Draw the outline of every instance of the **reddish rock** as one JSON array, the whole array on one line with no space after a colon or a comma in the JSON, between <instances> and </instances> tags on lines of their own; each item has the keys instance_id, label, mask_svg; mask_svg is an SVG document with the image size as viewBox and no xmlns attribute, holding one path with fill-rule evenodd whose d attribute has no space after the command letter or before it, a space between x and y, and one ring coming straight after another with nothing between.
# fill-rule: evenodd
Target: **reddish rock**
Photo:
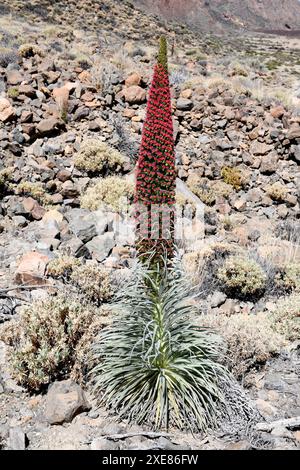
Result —
<instances>
[{"instance_id":1,"label":"reddish rock","mask_svg":"<svg viewBox=\"0 0 300 470\"><path fill-rule=\"evenodd\" d=\"M123 88L123 94L125 101L131 104L139 104L145 102L146 98L146 90L145 90L139 86L135 85L134 86L126 87Z\"/></svg>"},{"instance_id":2,"label":"reddish rock","mask_svg":"<svg viewBox=\"0 0 300 470\"><path fill-rule=\"evenodd\" d=\"M29 97L34 97L35 95L35 90L31 85L26 84L18 86L19 94L22 94Z\"/></svg>"},{"instance_id":3,"label":"reddish rock","mask_svg":"<svg viewBox=\"0 0 300 470\"><path fill-rule=\"evenodd\" d=\"M57 173L57 177L60 181L64 182L70 179L71 177L71 172L65 169L62 170L61 170Z\"/></svg>"},{"instance_id":4,"label":"reddish rock","mask_svg":"<svg viewBox=\"0 0 300 470\"><path fill-rule=\"evenodd\" d=\"M41 121L39 123L36 128L37 128L37 130L41 135L45 135L50 134L58 129L61 125L61 123L57 118L51 117L52 118L44 119Z\"/></svg>"},{"instance_id":5,"label":"reddish rock","mask_svg":"<svg viewBox=\"0 0 300 470\"><path fill-rule=\"evenodd\" d=\"M286 138L290 140L299 139L300 139L300 125L297 123L293 123L289 129L286 135Z\"/></svg>"},{"instance_id":6,"label":"reddish rock","mask_svg":"<svg viewBox=\"0 0 300 470\"><path fill-rule=\"evenodd\" d=\"M190 99L192 97L192 93L193 93L191 89L186 89L181 92L181 97L186 99Z\"/></svg>"},{"instance_id":7,"label":"reddish rock","mask_svg":"<svg viewBox=\"0 0 300 470\"><path fill-rule=\"evenodd\" d=\"M92 102L94 99L94 94L92 92L86 91L81 97L82 100L86 102Z\"/></svg>"},{"instance_id":8,"label":"reddish rock","mask_svg":"<svg viewBox=\"0 0 300 470\"><path fill-rule=\"evenodd\" d=\"M141 83L142 78L141 75L135 72L134 72L126 78L125 83L126 86L129 87L136 85L139 86Z\"/></svg>"},{"instance_id":9,"label":"reddish rock","mask_svg":"<svg viewBox=\"0 0 300 470\"><path fill-rule=\"evenodd\" d=\"M130 119L135 116L136 112L134 109L126 108L125 109L123 112L123 116Z\"/></svg>"},{"instance_id":10,"label":"reddish rock","mask_svg":"<svg viewBox=\"0 0 300 470\"><path fill-rule=\"evenodd\" d=\"M5 122L9 121L14 117L15 113L13 108L9 100L3 97L0 97L0 121Z\"/></svg>"},{"instance_id":11,"label":"reddish rock","mask_svg":"<svg viewBox=\"0 0 300 470\"><path fill-rule=\"evenodd\" d=\"M31 197L28 197L23 199L23 206L26 212L31 215L33 219L37 220L41 220L45 213L45 209L41 206L39 204L36 200Z\"/></svg>"},{"instance_id":12,"label":"reddish rock","mask_svg":"<svg viewBox=\"0 0 300 470\"><path fill-rule=\"evenodd\" d=\"M79 192L75 185L69 180L68 180L63 183L61 193L65 198L72 198L70 199L77 197L79 194Z\"/></svg>"},{"instance_id":13,"label":"reddish rock","mask_svg":"<svg viewBox=\"0 0 300 470\"><path fill-rule=\"evenodd\" d=\"M53 97L55 100L60 110L66 110L68 107L69 93L69 89L65 86L62 87L53 89Z\"/></svg>"},{"instance_id":14,"label":"reddish rock","mask_svg":"<svg viewBox=\"0 0 300 470\"><path fill-rule=\"evenodd\" d=\"M255 141L251 143L250 150L251 154L256 155L264 155L271 151L272 150L272 146L270 145L268 145L263 142L261 142Z\"/></svg>"},{"instance_id":15,"label":"reddish rock","mask_svg":"<svg viewBox=\"0 0 300 470\"><path fill-rule=\"evenodd\" d=\"M272 152L269 154L265 155L262 157L260 169L261 173L265 173L270 174L276 172L276 171L278 167L278 157L276 153L277 152Z\"/></svg>"},{"instance_id":16,"label":"reddish rock","mask_svg":"<svg viewBox=\"0 0 300 470\"><path fill-rule=\"evenodd\" d=\"M32 112L27 110L23 110L21 114L20 121L21 119L21 123L26 123L31 122L33 117L33 113Z\"/></svg>"},{"instance_id":17,"label":"reddish rock","mask_svg":"<svg viewBox=\"0 0 300 470\"><path fill-rule=\"evenodd\" d=\"M50 387L46 397L45 414L46 421L50 424L61 424L65 422L71 422L74 417L81 412L91 409L84 392L80 386L71 380L67 380L56 382Z\"/></svg>"},{"instance_id":18,"label":"reddish rock","mask_svg":"<svg viewBox=\"0 0 300 470\"><path fill-rule=\"evenodd\" d=\"M15 279L16 283L21 285L25 284L30 285L45 285L46 281L44 278L46 267L49 260L48 256L37 252L30 252L23 255L15 274Z\"/></svg>"},{"instance_id":19,"label":"reddish rock","mask_svg":"<svg viewBox=\"0 0 300 470\"><path fill-rule=\"evenodd\" d=\"M271 113L272 117L279 119L280 118L285 114L285 110L283 106L276 106L270 110L270 115Z\"/></svg>"},{"instance_id":20,"label":"reddish rock","mask_svg":"<svg viewBox=\"0 0 300 470\"><path fill-rule=\"evenodd\" d=\"M83 71L79 73L78 78L81 81L79 82L86 83L91 83L91 76L90 72L86 71L88 70L83 70Z\"/></svg>"}]
</instances>

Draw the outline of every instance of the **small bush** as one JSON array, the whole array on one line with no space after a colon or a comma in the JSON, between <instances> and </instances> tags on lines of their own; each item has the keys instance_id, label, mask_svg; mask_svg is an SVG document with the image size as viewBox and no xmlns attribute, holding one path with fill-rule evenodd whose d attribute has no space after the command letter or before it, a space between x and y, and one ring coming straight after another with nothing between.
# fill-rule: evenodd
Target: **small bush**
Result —
<instances>
[{"instance_id":1,"label":"small bush","mask_svg":"<svg viewBox=\"0 0 300 470\"><path fill-rule=\"evenodd\" d=\"M267 186L266 189L266 193L275 201L281 202L284 201L287 195L287 189L284 185L279 182L277 182L275 183Z\"/></svg>"},{"instance_id":2,"label":"small bush","mask_svg":"<svg viewBox=\"0 0 300 470\"><path fill-rule=\"evenodd\" d=\"M107 206L109 210L118 211L124 207L124 202L122 198L132 199L134 192L134 183L127 181L126 180L116 176L109 176L109 177L101 179L93 186L87 189L87 191L81 196L81 207L91 210L96 210L103 206Z\"/></svg>"},{"instance_id":3,"label":"small bush","mask_svg":"<svg viewBox=\"0 0 300 470\"><path fill-rule=\"evenodd\" d=\"M265 362L280 351L285 343L283 337L278 333L274 331L273 323L265 313L260 313L256 315L236 314L229 317L224 315L201 315L199 321L201 325L205 325L213 329L224 338L227 350L225 358L227 367L232 371L236 378L240 379L252 368Z\"/></svg>"},{"instance_id":4,"label":"small bush","mask_svg":"<svg viewBox=\"0 0 300 470\"><path fill-rule=\"evenodd\" d=\"M75 166L79 169L85 171L89 173L106 173L113 170L120 170L120 169L124 162L124 157L116 150L105 143L97 139L89 139L81 144L81 148L79 152L75 158Z\"/></svg>"},{"instance_id":5,"label":"small bush","mask_svg":"<svg viewBox=\"0 0 300 470\"><path fill-rule=\"evenodd\" d=\"M283 289L287 291L300 291L300 265L296 263L289 263L283 270L282 272L275 277L275 281L278 287Z\"/></svg>"},{"instance_id":6,"label":"small bush","mask_svg":"<svg viewBox=\"0 0 300 470\"><path fill-rule=\"evenodd\" d=\"M196 175L190 175L187 181L187 185L192 192L205 204L210 206L214 204L215 202L216 196L213 190L209 187L208 182L206 179L202 179Z\"/></svg>"},{"instance_id":7,"label":"small bush","mask_svg":"<svg viewBox=\"0 0 300 470\"><path fill-rule=\"evenodd\" d=\"M96 308L84 304L82 299L61 294L56 297L50 297L44 300L36 301L21 310L18 320L12 320L2 330L1 339L11 346L10 357L14 376L20 384L32 391L39 391L56 379L61 379L69 376L74 368L83 371L86 363L78 363L78 357L86 358L88 351L81 350L85 335L90 336L89 328L93 328L93 321L99 321Z\"/></svg>"},{"instance_id":8,"label":"small bush","mask_svg":"<svg viewBox=\"0 0 300 470\"><path fill-rule=\"evenodd\" d=\"M248 77L248 73L244 66L243 65L239 63L235 63L232 70L233 75L237 75L245 77Z\"/></svg>"},{"instance_id":9,"label":"small bush","mask_svg":"<svg viewBox=\"0 0 300 470\"><path fill-rule=\"evenodd\" d=\"M18 54L14 51L6 48L1 48L0 46L0 65L1 67L6 68L9 64L18 63L19 59L19 58Z\"/></svg>"},{"instance_id":10,"label":"small bush","mask_svg":"<svg viewBox=\"0 0 300 470\"><path fill-rule=\"evenodd\" d=\"M214 181L211 187L212 191L214 192L216 196L221 196L226 198L232 194L233 190L233 189L232 185L228 184L223 181L219 180L220 181Z\"/></svg>"},{"instance_id":11,"label":"small bush","mask_svg":"<svg viewBox=\"0 0 300 470\"><path fill-rule=\"evenodd\" d=\"M40 203L40 204L45 205L49 204L52 201L41 183L35 182L22 181L22 182L17 185L14 185L13 188L16 194L27 195L25 196L30 196Z\"/></svg>"},{"instance_id":12,"label":"small bush","mask_svg":"<svg viewBox=\"0 0 300 470\"><path fill-rule=\"evenodd\" d=\"M255 261L249 258L244 257L240 255L232 256L226 259L222 267L218 271L217 275L219 279L224 285L225 289L229 294L239 298L254 296L264 291L266 285L267 277L261 266Z\"/></svg>"},{"instance_id":13,"label":"small bush","mask_svg":"<svg viewBox=\"0 0 300 470\"><path fill-rule=\"evenodd\" d=\"M8 89L7 92L8 97L14 99L18 97L19 95L19 91L17 87L12 87Z\"/></svg>"},{"instance_id":14,"label":"small bush","mask_svg":"<svg viewBox=\"0 0 300 470\"><path fill-rule=\"evenodd\" d=\"M19 48L19 53L22 57L27 58L37 55L42 57L44 56L44 52L40 47L35 44L31 44L27 43L26 44L22 44Z\"/></svg>"},{"instance_id":15,"label":"small bush","mask_svg":"<svg viewBox=\"0 0 300 470\"><path fill-rule=\"evenodd\" d=\"M8 168L0 171L0 195L2 196L8 191L10 186L10 182L12 178L12 174L13 170L12 168Z\"/></svg>"},{"instance_id":16,"label":"small bush","mask_svg":"<svg viewBox=\"0 0 300 470\"><path fill-rule=\"evenodd\" d=\"M299 293L295 293L289 296L278 300L274 306L271 310L270 316L273 323L273 327L275 331L283 335L287 340L294 341L294 340L299 341L300 339L300 297Z\"/></svg>"},{"instance_id":17,"label":"small bush","mask_svg":"<svg viewBox=\"0 0 300 470\"><path fill-rule=\"evenodd\" d=\"M99 266L96 262L91 262L79 266L75 266L71 274L70 279L73 284L79 289L80 293L86 297L89 301L98 303L98 304L108 300L111 298L113 292L109 272L106 268Z\"/></svg>"},{"instance_id":18,"label":"small bush","mask_svg":"<svg viewBox=\"0 0 300 470\"><path fill-rule=\"evenodd\" d=\"M221 175L225 183L231 185L234 189L238 191L239 190L244 186L245 182L245 180L240 170L236 168L227 167L223 167L221 171Z\"/></svg>"},{"instance_id":19,"label":"small bush","mask_svg":"<svg viewBox=\"0 0 300 470\"><path fill-rule=\"evenodd\" d=\"M69 279L71 274L75 268L81 264L80 260L72 256L64 255L57 258L52 259L47 266L47 274L52 277L55 278Z\"/></svg>"}]
</instances>

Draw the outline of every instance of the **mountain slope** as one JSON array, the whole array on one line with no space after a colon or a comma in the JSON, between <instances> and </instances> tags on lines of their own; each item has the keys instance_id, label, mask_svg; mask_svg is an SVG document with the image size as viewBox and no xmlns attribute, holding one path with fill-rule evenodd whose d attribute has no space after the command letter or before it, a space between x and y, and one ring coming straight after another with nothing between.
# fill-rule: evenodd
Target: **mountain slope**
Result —
<instances>
[{"instance_id":1,"label":"mountain slope","mask_svg":"<svg viewBox=\"0 0 300 470\"><path fill-rule=\"evenodd\" d=\"M239 0L134 0L136 5L154 14L161 15L166 19L171 20L180 20L187 23L195 28L203 30L216 31L232 26L253 30L254 29L299 29L300 21L300 2L297 0L245 0L242 2Z\"/></svg>"}]
</instances>

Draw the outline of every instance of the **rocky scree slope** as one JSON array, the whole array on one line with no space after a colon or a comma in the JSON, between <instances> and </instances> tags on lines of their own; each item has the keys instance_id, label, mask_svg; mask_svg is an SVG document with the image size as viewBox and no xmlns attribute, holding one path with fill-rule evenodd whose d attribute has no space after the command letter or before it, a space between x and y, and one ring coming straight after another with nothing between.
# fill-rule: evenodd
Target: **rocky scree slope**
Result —
<instances>
[{"instance_id":1,"label":"rocky scree slope","mask_svg":"<svg viewBox=\"0 0 300 470\"><path fill-rule=\"evenodd\" d=\"M3 15L1 21L0 107L1 237L0 246L1 322L9 323L18 312L19 305L47 295L46 285L51 293L57 282L47 271L50 261L67 253L83 263L93 261L100 266L125 271L133 264L134 246L117 211L94 207L103 202L103 192L83 207L81 198L100 178L109 175L110 168L90 165L91 154L84 154L85 166L76 159L80 151L91 147L86 143L96 139L125 156L119 167L111 170L112 174L130 183L143 123L153 55L151 29L153 25L161 32L165 31L163 24L127 6L115 11L103 10L103 32L90 10L86 11L86 30L81 30L75 2L69 2L69 16L64 17L47 1L40 10L33 8L24 13L23 2L10 2L12 9L19 5L20 12L37 21L34 25ZM223 63L223 53L217 56L215 49L209 61L197 56L203 53L194 35L178 28L178 48L170 62L178 173L183 201L193 199L204 204L206 244L222 243L258 250L264 255L273 249L276 255L288 258L291 248L294 261L300 262L299 246L273 236L282 225L286 239L290 233L297 233L299 210L300 119L297 110L286 105L277 97L258 100L241 78L277 80L268 69L247 70L247 64ZM171 448L174 444L168 440L152 441L138 437L115 443L103 437L107 434L142 431L112 422L107 429L103 423L109 419L103 410L97 412L74 383L56 384L50 395L31 397L11 379L4 346L1 342L1 434L4 448L136 448ZM297 371L299 360L297 350L286 352L253 375L251 395L265 418L270 420L299 416L299 399L295 392L299 387ZM268 308L269 298L241 301L221 292L209 292L206 310L227 315L238 313L249 315ZM203 442L184 435L173 437L177 445L206 448L252 448L259 445L238 434L234 439L230 433L226 438L210 436ZM285 428L259 437L262 446L298 448L300 439L296 431L288 432ZM137 33L137 24L142 21L149 34L147 45L143 42L148 36ZM57 395L61 396L61 416L54 414ZM35 289L21 289L24 283L35 284ZM67 21L74 21L78 28L71 31ZM216 70L223 75L222 79L212 76ZM53 19L61 22L53 30ZM69 405L70 393L76 399ZM57 420L65 426L52 426ZM202 246L196 246L196 256Z\"/></svg>"}]
</instances>

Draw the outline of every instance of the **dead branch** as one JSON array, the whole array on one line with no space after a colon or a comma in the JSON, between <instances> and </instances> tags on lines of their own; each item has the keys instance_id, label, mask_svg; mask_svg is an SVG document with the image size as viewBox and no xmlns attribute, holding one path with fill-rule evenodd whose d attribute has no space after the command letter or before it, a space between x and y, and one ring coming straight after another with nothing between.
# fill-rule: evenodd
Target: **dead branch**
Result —
<instances>
[{"instance_id":1,"label":"dead branch","mask_svg":"<svg viewBox=\"0 0 300 470\"><path fill-rule=\"evenodd\" d=\"M147 438L154 439L160 437L170 437L170 434L166 433L152 432L146 432L140 431L142 432L134 432L122 434L117 434L105 435L101 437L112 440L119 440L128 438L141 435L142 436L149 437Z\"/></svg>"},{"instance_id":2,"label":"dead branch","mask_svg":"<svg viewBox=\"0 0 300 470\"><path fill-rule=\"evenodd\" d=\"M274 428L279 427L283 427L288 429L292 429L300 427L300 416L296 417L285 419L274 421L270 423L258 423L256 424L256 428L258 431L262 431L271 432Z\"/></svg>"}]
</instances>

